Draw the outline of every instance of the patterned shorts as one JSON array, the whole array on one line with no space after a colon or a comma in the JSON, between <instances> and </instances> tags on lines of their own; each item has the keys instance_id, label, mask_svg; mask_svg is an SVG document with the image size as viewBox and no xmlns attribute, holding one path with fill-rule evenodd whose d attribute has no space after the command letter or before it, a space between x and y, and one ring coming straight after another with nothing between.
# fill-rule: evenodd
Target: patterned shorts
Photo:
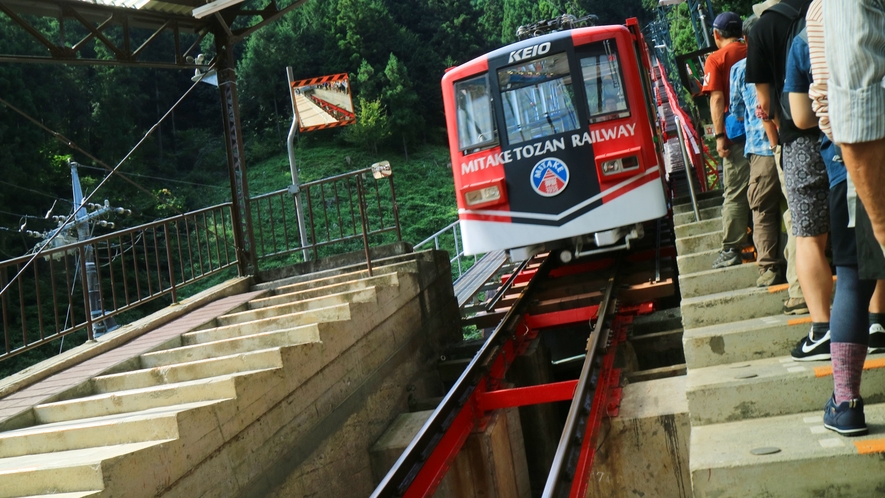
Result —
<instances>
[{"instance_id":1,"label":"patterned shorts","mask_svg":"<svg viewBox=\"0 0 885 498\"><path fill-rule=\"evenodd\" d=\"M783 146L783 167L787 200L792 216L792 232L794 236L811 237L826 234L830 228L829 202L828 198L829 190L828 178L824 162L820 154L818 141L804 136Z\"/></svg>"}]
</instances>

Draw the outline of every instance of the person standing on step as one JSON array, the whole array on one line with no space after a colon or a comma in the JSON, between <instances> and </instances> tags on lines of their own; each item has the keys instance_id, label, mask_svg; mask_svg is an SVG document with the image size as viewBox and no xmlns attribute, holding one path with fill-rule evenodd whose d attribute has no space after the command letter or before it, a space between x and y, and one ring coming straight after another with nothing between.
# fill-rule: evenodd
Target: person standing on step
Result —
<instances>
[{"instance_id":1,"label":"person standing on step","mask_svg":"<svg viewBox=\"0 0 885 498\"><path fill-rule=\"evenodd\" d=\"M713 23L714 40L718 49L706 59L703 92L710 96L710 106L718 153L723 161L723 184L724 188L722 209L723 231L721 252L712 265L713 269L742 264L741 250L745 244L750 210L747 196L750 174L750 165L743 153L745 136L738 137L742 132L734 133L732 137L728 136L726 128L741 129L736 118L729 113L728 104L730 100L730 72L733 65L746 57L747 48L742 39L742 23L740 17L732 12L725 12L716 17Z\"/></svg>"},{"instance_id":2,"label":"person standing on step","mask_svg":"<svg viewBox=\"0 0 885 498\"><path fill-rule=\"evenodd\" d=\"M808 94L812 78L810 58L805 23L805 12L801 12L801 29L791 42L787 60L784 87L784 101L778 110L782 116L781 124L790 123L796 131L784 140L784 173L788 203L793 215L792 231L797 238L797 268L803 291L811 313L812 325L810 333L801 339L790 355L797 361L830 360L830 308L833 292L832 272L825 253L830 226L829 182L826 164L821 154L820 143L821 133L811 107L811 102Z\"/></svg>"},{"instance_id":3,"label":"person standing on step","mask_svg":"<svg viewBox=\"0 0 885 498\"><path fill-rule=\"evenodd\" d=\"M747 83L755 84L757 93L757 114L769 128L780 123L774 110L778 107L785 77L787 42L790 31L791 20L783 15L765 13L772 7L779 4L781 0L768 0L753 6L753 11L760 18L749 34L746 76ZM786 260L786 276L788 283L788 300L784 303L783 312L788 315L804 314L809 312L799 281L796 262L796 238L792 233L792 214L789 208L782 212L782 219L787 232L787 243L783 253ZM781 133L790 134L790 123L785 123L786 128L782 133L779 127L776 136L770 136L783 196L787 196L783 174L783 157ZM804 0L787 0L787 3L797 4L801 7Z\"/></svg>"},{"instance_id":4,"label":"person standing on step","mask_svg":"<svg viewBox=\"0 0 885 498\"><path fill-rule=\"evenodd\" d=\"M791 94L791 107L805 114L811 107L816 114L810 117L794 116L798 125L818 122L824 135L821 147L830 181L830 205L832 232L831 236L833 260L837 275L836 292L832 310L830 351L833 363L834 390L824 407L824 424L826 428L847 436L861 435L867 432L860 389L861 374L866 355L880 352L885 344L885 330L882 325L885 290L885 281L865 278L860 270L860 263L874 261L880 254L859 257L859 243L865 234L855 228L852 206L859 203L853 194L839 147L833 143L829 119L828 84L829 70L826 58L822 0L814 0L807 11L806 22L812 77L809 93L809 102L801 102L799 96Z\"/></svg>"},{"instance_id":5,"label":"person standing on step","mask_svg":"<svg viewBox=\"0 0 885 498\"><path fill-rule=\"evenodd\" d=\"M824 18L826 42L826 57L830 70L830 101L832 110L830 117L834 139L842 148L847 169L856 186L858 196L863 202L863 208L858 216L860 225L871 227L881 251L885 253L885 205L880 198L885 186L885 105L885 4L880 0L835 0L824 4ZM885 264L880 263L877 273L885 273Z\"/></svg>"},{"instance_id":6,"label":"person standing on step","mask_svg":"<svg viewBox=\"0 0 885 498\"><path fill-rule=\"evenodd\" d=\"M759 288L786 282L781 270L781 260L778 254L781 221L780 204L782 196L773 150L762 121L755 114L757 102L755 87L745 83L746 59L742 59L733 65L730 74L730 109L735 116L744 123L746 138L743 154L749 160L750 168L749 186L747 191L749 204L753 217L753 240L757 254L757 265L760 276L755 283ZM743 33L745 39L749 39L749 32L759 18L754 14L744 20Z\"/></svg>"}]
</instances>

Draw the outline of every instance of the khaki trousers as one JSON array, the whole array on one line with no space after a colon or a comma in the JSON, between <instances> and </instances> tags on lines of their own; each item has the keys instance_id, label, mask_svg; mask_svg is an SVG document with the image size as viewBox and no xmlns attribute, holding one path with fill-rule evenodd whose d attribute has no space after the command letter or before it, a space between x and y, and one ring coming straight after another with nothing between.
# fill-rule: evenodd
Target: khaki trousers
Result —
<instances>
[{"instance_id":1,"label":"khaki trousers","mask_svg":"<svg viewBox=\"0 0 885 498\"><path fill-rule=\"evenodd\" d=\"M750 209L747 193L750 177L750 165L743 153L744 143L736 143L730 145L728 157L723 158L723 185L724 189L722 211L723 229L722 250L735 249L739 251L745 246Z\"/></svg>"},{"instance_id":2,"label":"khaki trousers","mask_svg":"<svg viewBox=\"0 0 885 498\"><path fill-rule=\"evenodd\" d=\"M747 192L749 204L753 218L753 239L757 254L757 264L761 273L768 269L778 270L781 259L778 253L781 220L780 203L782 198L780 182L776 163L774 157L751 154L749 158L750 170L749 186Z\"/></svg>"}]
</instances>

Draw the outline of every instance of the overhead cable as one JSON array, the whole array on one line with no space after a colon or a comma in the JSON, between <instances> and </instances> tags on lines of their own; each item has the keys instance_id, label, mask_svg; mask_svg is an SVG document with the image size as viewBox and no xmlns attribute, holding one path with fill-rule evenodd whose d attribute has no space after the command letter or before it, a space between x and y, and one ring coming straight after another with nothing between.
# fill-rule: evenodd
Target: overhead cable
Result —
<instances>
[{"instance_id":1,"label":"overhead cable","mask_svg":"<svg viewBox=\"0 0 885 498\"><path fill-rule=\"evenodd\" d=\"M96 193L104 186L123 164L147 139L175 109L196 87L208 72L201 75L183 95L173 105L145 134L139 141L113 168L108 168L111 172L102 179L92 192L83 199L82 205L88 204ZM8 289L29 267L62 231L57 229L40 247L9 281L0 291L1 297ZM65 220L62 225L66 225L71 222L75 215L76 209ZM45 129L61 140L60 135L34 121L38 125ZM105 164L87 153L82 152L105 168ZM80 150L73 142L66 141L69 145ZM0 102L11 107L6 101L0 98ZM22 113L29 121L33 119ZM140 189L146 190L136 184ZM15 109L18 113L22 112ZM154 194L150 194L156 198Z\"/></svg>"}]
</instances>

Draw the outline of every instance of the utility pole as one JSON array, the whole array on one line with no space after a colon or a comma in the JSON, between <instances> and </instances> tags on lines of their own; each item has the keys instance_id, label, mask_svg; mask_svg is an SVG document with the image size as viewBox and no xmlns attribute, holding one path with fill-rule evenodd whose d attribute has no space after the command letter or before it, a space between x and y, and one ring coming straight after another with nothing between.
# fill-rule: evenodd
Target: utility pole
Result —
<instances>
[{"instance_id":1,"label":"utility pole","mask_svg":"<svg viewBox=\"0 0 885 498\"><path fill-rule=\"evenodd\" d=\"M104 311L99 287L98 276L94 255L94 246L90 244L85 246L83 252L85 260L86 276L88 291L90 315L93 320L93 338L97 338L119 327L113 317L95 322L96 318L104 315ZM112 210L105 201L105 205L88 214L83 202L83 194L77 169L78 163L70 160L74 207L75 213L73 222L76 228L79 242L91 239L90 228L90 222Z\"/></svg>"}]
</instances>

